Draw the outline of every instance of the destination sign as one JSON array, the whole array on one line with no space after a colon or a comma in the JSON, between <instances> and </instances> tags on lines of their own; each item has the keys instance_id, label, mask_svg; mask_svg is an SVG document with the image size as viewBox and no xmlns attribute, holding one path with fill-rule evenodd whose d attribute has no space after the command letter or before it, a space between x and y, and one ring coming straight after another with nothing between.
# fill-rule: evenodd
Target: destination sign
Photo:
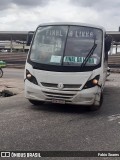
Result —
<instances>
[{"instance_id":1,"label":"destination sign","mask_svg":"<svg viewBox=\"0 0 120 160\"><path fill-rule=\"evenodd\" d=\"M81 38L93 38L94 37L94 33L92 31L86 30L82 30L78 29L80 30L72 30L74 31L70 30L70 32L69 30L68 37ZM46 31L45 35L48 36L62 37L67 35L67 29L66 31L60 30L54 30L50 29L52 30L46 30Z\"/></svg>"}]
</instances>

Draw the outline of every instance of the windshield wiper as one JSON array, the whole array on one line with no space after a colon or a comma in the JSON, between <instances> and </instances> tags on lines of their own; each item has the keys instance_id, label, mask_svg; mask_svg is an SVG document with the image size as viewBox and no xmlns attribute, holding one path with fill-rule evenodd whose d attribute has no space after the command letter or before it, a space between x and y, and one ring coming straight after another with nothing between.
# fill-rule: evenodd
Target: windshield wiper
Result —
<instances>
[{"instance_id":1,"label":"windshield wiper","mask_svg":"<svg viewBox=\"0 0 120 160\"><path fill-rule=\"evenodd\" d=\"M92 55L93 54L95 49L96 49L97 45L94 41L94 44L89 52L83 61L83 64L82 62L81 67L84 67L86 64L88 60Z\"/></svg>"}]
</instances>

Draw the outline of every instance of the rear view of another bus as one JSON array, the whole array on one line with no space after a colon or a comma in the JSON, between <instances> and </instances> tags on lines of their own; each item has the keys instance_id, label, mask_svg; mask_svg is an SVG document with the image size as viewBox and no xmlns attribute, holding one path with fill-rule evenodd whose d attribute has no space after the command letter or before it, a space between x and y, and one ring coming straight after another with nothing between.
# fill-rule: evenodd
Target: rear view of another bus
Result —
<instances>
[{"instance_id":1,"label":"rear view of another bus","mask_svg":"<svg viewBox=\"0 0 120 160\"><path fill-rule=\"evenodd\" d=\"M95 110L99 109L102 104L103 98L103 91L105 82L107 75L107 68L108 52L110 48L111 44L111 38L105 35L105 30L101 27L91 25L75 23L51 23L47 24L43 24L38 27L35 32L32 40L31 45L27 59L25 69L25 95L28 100L33 104L37 105L46 102L66 104L83 105L87 105L91 110Z\"/></svg>"}]
</instances>

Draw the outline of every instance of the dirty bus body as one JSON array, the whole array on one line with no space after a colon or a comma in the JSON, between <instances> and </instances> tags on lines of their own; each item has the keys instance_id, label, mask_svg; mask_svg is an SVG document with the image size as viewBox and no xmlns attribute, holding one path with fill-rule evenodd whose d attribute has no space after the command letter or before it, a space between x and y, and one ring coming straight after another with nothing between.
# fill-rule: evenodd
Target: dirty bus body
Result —
<instances>
[{"instance_id":1,"label":"dirty bus body","mask_svg":"<svg viewBox=\"0 0 120 160\"><path fill-rule=\"evenodd\" d=\"M43 104L45 102L60 103L64 104L85 105L90 106L90 108L94 110L99 109L102 103L104 86L107 74L107 68L108 52L110 48L111 40L110 38L106 36L105 31L102 27L84 24L74 23L51 23L39 25L33 36L30 48L26 63L25 70L25 95L28 100L35 105L39 104ZM28 34L29 43L31 41Z\"/></svg>"}]
</instances>

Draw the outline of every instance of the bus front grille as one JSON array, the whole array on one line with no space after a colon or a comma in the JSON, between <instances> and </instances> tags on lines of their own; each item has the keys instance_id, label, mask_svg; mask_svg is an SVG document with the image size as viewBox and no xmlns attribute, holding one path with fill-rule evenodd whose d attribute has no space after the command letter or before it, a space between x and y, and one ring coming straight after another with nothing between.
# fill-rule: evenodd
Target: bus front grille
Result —
<instances>
[{"instance_id":1,"label":"bus front grille","mask_svg":"<svg viewBox=\"0 0 120 160\"><path fill-rule=\"evenodd\" d=\"M76 91L80 90L81 84L63 84L64 87L63 90L68 91L66 90L71 91ZM49 83L41 82L42 86L49 89L54 89L58 90L58 84L54 83Z\"/></svg>"},{"instance_id":2,"label":"bus front grille","mask_svg":"<svg viewBox=\"0 0 120 160\"><path fill-rule=\"evenodd\" d=\"M55 98L56 99L70 100L71 99L77 94L75 93L67 93L63 92L65 93L61 92L62 93L57 92L47 91L42 91L45 95L47 98L47 99L51 100Z\"/></svg>"}]
</instances>

